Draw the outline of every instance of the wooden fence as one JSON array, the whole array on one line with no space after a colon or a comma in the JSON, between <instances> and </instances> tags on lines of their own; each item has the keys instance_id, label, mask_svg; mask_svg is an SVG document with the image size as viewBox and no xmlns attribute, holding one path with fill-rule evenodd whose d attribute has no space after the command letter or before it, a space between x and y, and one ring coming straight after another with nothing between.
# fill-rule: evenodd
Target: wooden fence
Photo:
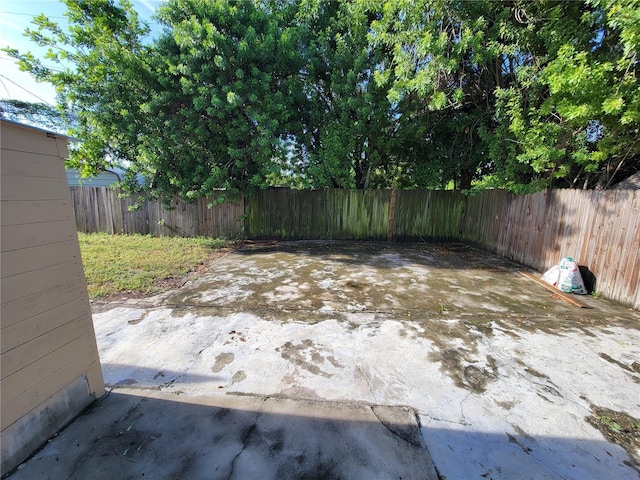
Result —
<instances>
[{"instance_id":1,"label":"wooden fence","mask_svg":"<svg viewBox=\"0 0 640 480\"><path fill-rule=\"evenodd\" d=\"M243 226L244 202L226 203L209 208L210 200L203 198L189 204L179 199L173 199L169 206L163 206L162 202L143 199L139 203L139 208L132 209L138 200L134 198L120 198L118 191L107 187L70 187L75 214L76 226L78 230L87 233L105 232L115 234L126 233L150 234L156 236L206 236L218 238L237 238L243 236Z\"/></svg>"},{"instance_id":2,"label":"wooden fence","mask_svg":"<svg viewBox=\"0 0 640 480\"><path fill-rule=\"evenodd\" d=\"M561 258L571 256L581 265L587 266L597 279L596 290L606 297L640 310L640 191L626 190L592 191L570 190L548 190L525 196L517 196L506 192L494 191L468 197L461 232L461 241L477 244L482 248L536 269L543 271L558 263Z\"/></svg>"},{"instance_id":3,"label":"wooden fence","mask_svg":"<svg viewBox=\"0 0 640 480\"><path fill-rule=\"evenodd\" d=\"M298 191L283 189L266 190L245 201L208 208L208 201L204 198L192 204L173 200L171 210L164 210L160 202L144 201L138 211L127 211L133 200L119 198L116 191L100 187L71 187L78 230L87 232L138 233L157 235L202 236L261 239L343 239L411 241L459 241L466 242L542 271L556 264L563 257L571 256L591 270L597 279L597 291L604 296L640 310L640 191L624 190L599 191L549 190L526 196L519 196L503 191L488 191L470 195L449 191L330 190Z\"/></svg>"}]
</instances>

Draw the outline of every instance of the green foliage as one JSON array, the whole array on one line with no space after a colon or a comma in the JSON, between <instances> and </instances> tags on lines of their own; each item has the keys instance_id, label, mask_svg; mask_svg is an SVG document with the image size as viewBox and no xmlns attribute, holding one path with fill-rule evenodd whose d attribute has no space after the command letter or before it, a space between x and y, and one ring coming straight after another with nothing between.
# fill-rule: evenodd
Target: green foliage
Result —
<instances>
[{"instance_id":1,"label":"green foliage","mask_svg":"<svg viewBox=\"0 0 640 480\"><path fill-rule=\"evenodd\" d=\"M375 81L373 66L381 62L385 53L383 48L370 44L368 34L375 14L353 1L336 2L304 2L297 20L307 27L309 33L302 53L305 67L301 73L304 80L304 89L308 98L306 124L303 134L298 137L306 156L309 182L316 187L368 188L374 177L388 179L379 186L392 186L391 178L376 175L397 161L395 148L397 141L403 134L397 121L398 109L386 97L386 86Z\"/></svg>"},{"instance_id":2,"label":"green foliage","mask_svg":"<svg viewBox=\"0 0 640 480\"><path fill-rule=\"evenodd\" d=\"M638 169L638 155L640 96L638 85L637 38L630 32L635 28L637 33L639 13L629 2L587 2L548 2L544 18L535 11L540 5L533 3L527 5L529 22L537 31L535 49L532 42L521 45L523 49L530 45L532 52L517 73L517 82L498 92L496 106L500 124L496 133L514 143L508 156L502 160L507 179L517 163L529 169L531 183L539 183L540 187L553 186L600 188L608 186L614 173L632 173ZM626 41L621 48L621 38L636 38L636 45Z\"/></svg>"},{"instance_id":3,"label":"green foliage","mask_svg":"<svg viewBox=\"0 0 640 480\"><path fill-rule=\"evenodd\" d=\"M250 2L202 2L194 0L172 0L160 9L158 18L166 27L165 33L153 47L150 58L154 77L158 83L152 97L140 107L146 114L150 133L145 141L142 159L154 172L154 187L166 191L174 190L188 199L211 194L219 190L248 192L263 185L267 177L277 171L273 158L284 155L283 140L297 124L295 116L296 104L303 100L297 72L301 62L297 53L300 35L299 28L290 22L290 15L284 9L278 17Z\"/></svg>"},{"instance_id":4,"label":"green foliage","mask_svg":"<svg viewBox=\"0 0 640 480\"><path fill-rule=\"evenodd\" d=\"M47 129L62 134L66 134L73 125L77 123L77 119L68 112L50 105L42 103L35 103L12 99L0 99L0 117L15 121L32 125Z\"/></svg>"},{"instance_id":5,"label":"green foliage","mask_svg":"<svg viewBox=\"0 0 640 480\"><path fill-rule=\"evenodd\" d=\"M147 40L148 30L126 0L67 0L68 32L42 15L34 18L35 28L27 33L36 44L49 47L45 63L31 54L8 50L37 79L57 86L62 111L77 115L78 123L70 133L84 141L72 154L72 162L87 173L120 162L130 171L152 179L149 188L161 196L179 194L184 198L233 196L269 186L367 188L505 188L522 194L548 187L605 188L640 169L640 78L638 52L640 41L640 10L634 0L526 0L517 2L432 0L399 0L379 2L368 0L303 1L255 0L169 0L156 14L164 30L155 40ZM128 181L131 193L137 189L134 181Z\"/></svg>"},{"instance_id":6,"label":"green foliage","mask_svg":"<svg viewBox=\"0 0 640 480\"><path fill-rule=\"evenodd\" d=\"M117 159L128 160L135 157L138 133L145 119L134 105L148 95L148 68L145 62L148 48L143 45L142 39L149 29L140 22L130 3L124 0L118 6L111 0L90 1L66 0L69 29L65 32L54 22L43 15L35 16L32 22L36 28L26 30L26 35L37 45L48 48L46 64L29 52L21 53L15 50L6 49L10 55L19 60L21 69L28 71L39 81L49 82L56 87L61 107L77 116L78 124L69 132L84 142L72 150L70 164L85 174L95 174L101 169L109 167Z\"/></svg>"}]
</instances>

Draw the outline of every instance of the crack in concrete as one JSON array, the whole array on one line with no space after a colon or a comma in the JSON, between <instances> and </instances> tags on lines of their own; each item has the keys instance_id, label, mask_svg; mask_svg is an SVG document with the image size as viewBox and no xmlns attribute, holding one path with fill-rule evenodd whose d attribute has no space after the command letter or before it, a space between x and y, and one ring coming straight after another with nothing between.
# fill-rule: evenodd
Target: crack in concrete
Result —
<instances>
[{"instance_id":1,"label":"crack in concrete","mask_svg":"<svg viewBox=\"0 0 640 480\"><path fill-rule=\"evenodd\" d=\"M182 373L171 380L167 382L158 385L151 388L154 388L160 391L164 391L172 386L179 380L184 377L185 377L201 356L203 351L213 346L220 336L219 332L212 341L205 347L200 349L197 354L186 368L184 373ZM145 389L150 387L141 386L137 388ZM126 387L133 388L137 387L128 386Z\"/></svg>"},{"instance_id":2,"label":"crack in concrete","mask_svg":"<svg viewBox=\"0 0 640 480\"><path fill-rule=\"evenodd\" d=\"M418 442L411 438L407 438L402 434L402 430L398 431L394 430L387 422L380 417L376 411L375 407L371 406L369 408L374 415L383 426L394 436L418 448L425 449L425 445ZM412 411L418 427L418 431L420 431L420 423L415 411L413 409L409 409ZM421 431L420 435L422 439Z\"/></svg>"},{"instance_id":3,"label":"crack in concrete","mask_svg":"<svg viewBox=\"0 0 640 480\"><path fill-rule=\"evenodd\" d=\"M468 392L464 399L462 400L461 401L459 406L460 408L460 412L462 419L462 425L472 425L472 424L468 422L464 413L464 404L473 393L474 392Z\"/></svg>"},{"instance_id":4,"label":"crack in concrete","mask_svg":"<svg viewBox=\"0 0 640 480\"><path fill-rule=\"evenodd\" d=\"M569 480L569 478L562 475L555 469L540 458L534 453L532 449L526 446L521 442L513 436L507 433L508 438L510 443L515 443L523 452L531 457L545 467L555 475L561 480Z\"/></svg>"},{"instance_id":5,"label":"crack in concrete","mask_svg":"<svg viewBox=\"0 0 640 480\"><path fill-rule=\"evenodd\" d=\"M236 466L236 462L241 455L247 447L250 439L257 427L257 423L260 417L263 413L261 410L264 402L267 398L263 396L263 400L256 412L256 415L251 426L241 438L242 446L239 452L236 454L231 463L231 469L228 476L227 475L227 480L233 479L233 474Z\"/></svg>"},{"instance_id":6,"label":"crack in concrete","mask_svg":"<svg viewBox=\"0 0 640 480\"><path fill-rule=\"evenodd\" d=\"M433 416L429 414L418 411L417 413L422 416L427 417L431 420L435 421L448 423L456 425L464 426L468 426L471 425L471 424L463 420L462 422L445 419Z\"/></svg>"},{"instance_id":7,"label":"crack in concrete","mask_svg":"<svg viewBox=\"0 0 640 480\"><path fill-rule=\"evenodd\" d=\"M356 367L356 371L365 381L369 388L369 392L374 401L374 403L379 403L377 402L376 393L375 395L376 390L373 385L368 374L363 370L361 366L357 365Z\"/></svg>"},{"instance_id":8,"label":"crack in concrete","mask_svg":"<svg viewBox=\"0 0 640 480\"><path fill-rule=\"evenodd\" d=\"M243 436L242 440L243 446L242 444L242 449L238 452L234 458L231 463L231 469L227 478L229 480L233 477L235 466L237 460L247 447L249 439L257 427L254 421L254 423L244 436ZM257 417L256 420L257 422Z\"/></svg>"}]
</instances>

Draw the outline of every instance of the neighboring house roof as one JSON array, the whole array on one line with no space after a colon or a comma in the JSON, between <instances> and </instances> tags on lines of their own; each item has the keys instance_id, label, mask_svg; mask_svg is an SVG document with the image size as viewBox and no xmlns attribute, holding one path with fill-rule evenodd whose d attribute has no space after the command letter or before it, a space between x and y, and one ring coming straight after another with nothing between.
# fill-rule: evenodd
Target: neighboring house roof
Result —
<instances>
[{"instance_id":1,"label":"neighboring house roof","mask_svg":"<svg viewBox=\"0 0 640 480\"><path fill-rule=\"evenodd\" d=\"M105 170L93 177L82 178L81 173L75 169L69 168L66 172L69 186L82 186L103 187L110 186L121 180L120 175L114 171L109 170Z\"/></svg>"},{"instance_id":2,"label":"neighboring house roof","mask_svg":"<svg viewBox=\"0 0 640 480\"><path fill-rule=\"evenodd\" d=\"M628 190L640 190L640 172L638 172L626 179L613 186L612 189L621 190L621 189Z\"/></svg>"},{"instance_id":3,"label":"neighboring house roof","mask_svg":"<svg viewBox=\"0 0 640 480\"><path fill-rule=\"evenodd\" d=\"M71 142L79 142L80 140L76 138L63 134L55 132L45 129L28 124L0 117L0 121L3 122L23 127L31 129L45 133L49 136L55 138L65 139Z\"/></svg>"}]
</instances>

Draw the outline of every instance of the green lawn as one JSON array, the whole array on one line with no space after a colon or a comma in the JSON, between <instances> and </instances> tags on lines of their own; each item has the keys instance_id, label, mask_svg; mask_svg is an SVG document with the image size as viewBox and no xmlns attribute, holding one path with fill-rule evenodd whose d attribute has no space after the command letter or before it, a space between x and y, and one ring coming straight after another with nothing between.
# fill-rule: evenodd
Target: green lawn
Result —
<instances>
[{"instance_id":1,"label":"green lawn","mask_svg":"<svg viewBox=\"0 0 640 480\"><path fill-rule=\"evenodd\" d=\"M78 234L85 274L87 281L89 296L95 298L121 294L146 295L158 293L180 284L182 278L210 259L224 247L232 244L224 240L205 238L154 237L138 235Z\"/></svg>"}]
</instances>

